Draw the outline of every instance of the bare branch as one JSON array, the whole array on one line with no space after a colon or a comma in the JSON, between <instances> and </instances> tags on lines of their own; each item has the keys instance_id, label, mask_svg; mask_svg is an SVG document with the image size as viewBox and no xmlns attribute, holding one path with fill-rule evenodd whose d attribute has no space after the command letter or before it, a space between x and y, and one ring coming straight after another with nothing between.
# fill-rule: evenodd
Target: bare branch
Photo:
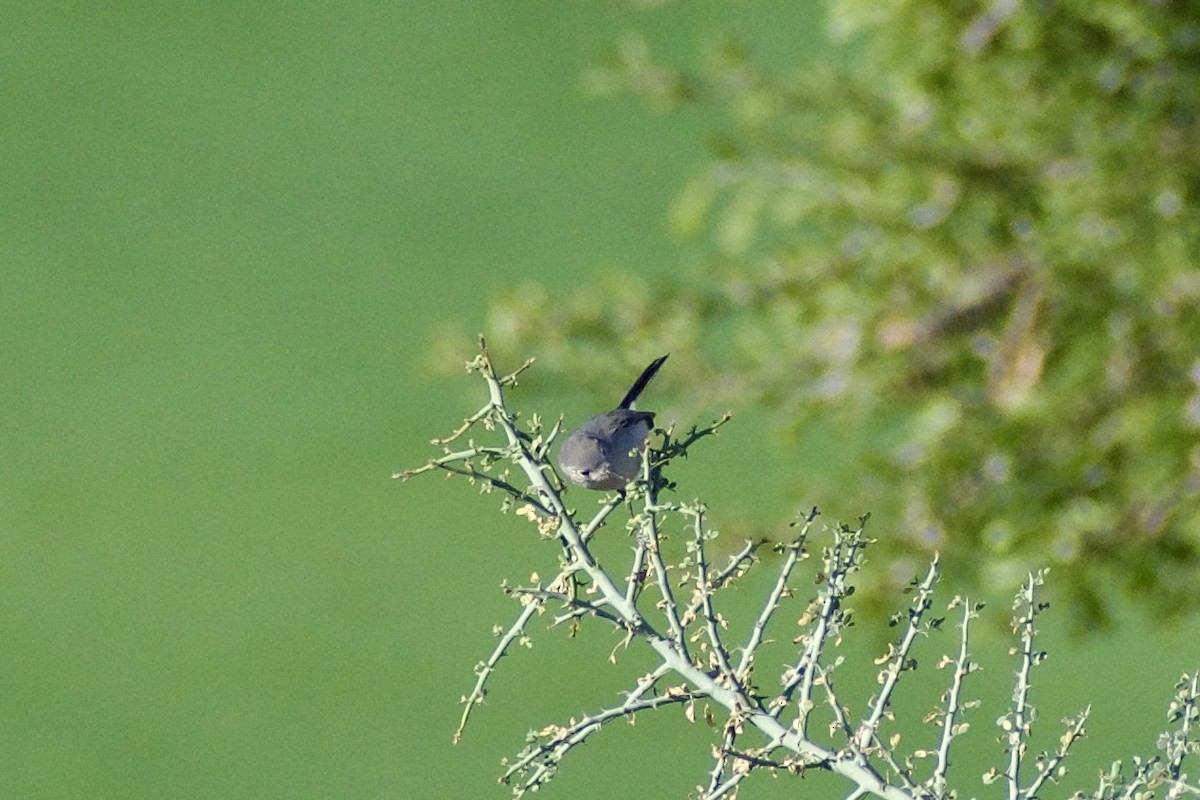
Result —
<instances>
[{"instance_id":1,"label":"bare branch","mask_svg":"<svg viewBox=\"0 0 1200 800\"><path fill-rule=\"evenodd\" d=\"M621 633L614 650L641 645L655 656L659 667L640 677L621 703L530 734L528 746L508 766L502 780L518 795L546 784L568 753L610 722L679 705L694 722L702 698L704 721L720 731L705 785L696 788L704 800L733 797L746 777L763 769L775 774L818 769L845 777L850 800L872 795L887 800L938 800L960 794L951 784L953 744L969 730L962 716L979 702L964 697L965 678L978 668L969 656L970 626L983 606L955 597L948 610L961 608L957 654L944 656L937 667L954 667L940 705L924 718L940 728L936 749L899 751L899 736L881 733L905 673L916 669L915 642L943 622L929 615L940 564L935 556L906 610L892 618L901 631L878 662L879 691L867 704L867 715L855 726L832 677L842 658L827 658L851 625L852 580L872 542L859 527L835 526L814 570L817 589L799 616L795 650L773 695L752 683L756 660L767 641L767 630L797 586L796 570L807 558L816 508L799 519L796 538L776 549L784 557L762 607L744 636L740 654L728 648L729 623L718 610L717 595L754 566L763 540L749 541L718 570L710 561L706 507L701 503L662 502L660 494L675 487L662 473L694 443L715 434L728 415L677 440L671 430L661 431L662 448L644 451L641 476L624 490L607 496L586 524L564 503L562 483L549 460L550 444L561 428L557 423L544 438L539 417L533 415L527 433L507 406L505 394L531 362L506 375L497 374L482 341L480 354L468 367L486 382L488 402L449 436L437 442L446 452L422 466L396 475L404 479L438 470L465 477L505 496L505 507L536 523L539 535L562 545L555 578L545 585L535 572L530 585L504 589L522 605L514 623L496 631L499 639L488 658L478 664L453 741L460 741L474 708L486 701L488 681L514 643L529 644L526 626L552 602L561 606L549 624L570 623L574 635L583 619L603 620ZM1035 800L1048 784L1063 778L1072 745L1084 736L1089 707L1070 720L1055 752L1037 755L1033 780L1022 774L1036 713L1030 701L1034 668L1046 658L1036 647L1036 619L1047 606L1038 596L1045 572L1031 573L1014 600L1013 629L1018 659L1011 707L999 720L1008 763L984 776L985 784L1004 778L1007 800ZM1134 760L1132 773L1124 775L1119 762L1100 776L1093 800L1148 799L1164 788L1167 799L1200 794L1183 769L1186 759L1199 751L1198 673L1182 676L1168 717L1173 727L1158 739L1159 756ZM590 547L602 527L623 507L629 510L627 529L633 538L628 564L618 569L600 560ZM684 557L669 555L671 524L681 522L691 528ZM444 444L464 438L475 428L500 442L449 450ZM828 706L832 720L827 734L809 729L816 700ZM933 756L932 775L919 785L912 776L916 760ZM642 601L648 588L658 593L653 608ZM528 488L515 484L509 473L524 475ZM676 683L663 691L657 685L670 675ZM689 586L686 602L676 594Z\"/></svg>"}]
</instances>

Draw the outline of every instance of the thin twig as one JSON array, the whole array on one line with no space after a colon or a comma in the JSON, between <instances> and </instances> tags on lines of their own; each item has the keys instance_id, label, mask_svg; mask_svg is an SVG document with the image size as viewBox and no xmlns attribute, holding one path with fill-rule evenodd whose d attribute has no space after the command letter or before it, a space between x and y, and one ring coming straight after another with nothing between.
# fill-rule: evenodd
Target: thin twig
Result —
<instances>
[{"instance_id":1,"label":"thin twig","mask_svg":"<svg viewBox=\"0 0 1200 800\"><path fill-rule=\"evenodd\" d=\"M1025 800L1031 800L1037 797L1039 792L1046 781L1055 779L1057 771L1067 756L1071 746L1078 740L1084 736L1084 726L1091 710L1090 705L1079 713L1074 720L1068 720L1068 729L1060 740L1060 744L1055 754L1045 763L1039 765L1039 775L1023 793Z\"/></svg>"},{"instance_id":2,"label":"thin twig","mask_svg":"<svg viewBox=\"0 0 1200 800\"><path fill-rule=\"evenodd\" d=\"M735 673L739 681L747 681L752 668L755 654L763 641L767 626L779 608L782 600L789 592L788 585L795 566L808 555L805 547L810 527L820 512L814 507L806 517L801 529L794 540L781 548L788 552L779 571L779 575L769 594L766 602L755 622L749 638L743 648Z\"/></svg>"},{"instance_id":3,"label":"thin twig","mask_svg":"<svg viewBox=\"0 0 1200 800\"><path fill-rule=\"evenodd\" d=\"M935 554L925 578L920 584L909 610L907 625L898 643L892 646L892 652L887 666L882 673L882 688L872 704L869 717L860 725L857 735L857 743L860 750L866 751L877 738L880 722L890 706L892 696L903 673L911 669L910 652L917 637L921 632L921 623L925 613L931 605L932 591L939 574L937 553Z\"/></svg>"},{"instance_id":4,"label":"thin twig","mask_svg":"<svg viewBox=\"0 0 1200 800\"><path fill-rule=\"evenodd\" d=\"M611 622L616 626L623 629L627 628L625 620L604 607L604 601L593 603L566 594L536 587L514 587L509 591L515 595L528 597L542 602L553 601L558 601L571 610L571 614L561 617L562 621L582 615L591 615ZM555 619L555 624L559 624L559 619Z\"/></svg>"},{"instance_id":5,"label":"thin twig","mask_svg":"<svg viewBox=\"0 0 1200 800\"><path fill-rule=\"evenodd\" d=\"M834 531L834 543L824 552L825 586L815 602L817 609L811 630L802 637L803 647L795 662L785 671L783 689L771 713L777 718L798 691L799 716L794 724L801 736L807 738L808 717L813 707L812 692L815 671L811 666L819 662L826 639L841 625L842 603L849 591L846 579L849 571L855 568L863 542L857 533L843 528Z\"/></svg>"},{"instance_id":6,"label":"thin twig","mask_svg":"<svg viewBox=\"0 0 1200 800\"><path fill-rule=\"evenodd\" d=\"M693 541L697 562L696 589L701 607L707 635L717 671L722 678L730 682L731 687L738 685L730 663L730 656L722 640L720 629L722 623L719 619L713 603L714 590L709 582L708 566L705 543L708 534L704 524L704 509L702 505L684 510L685 514L693 517Z\"/></svg>"},{"instance_id":7,"label":"thin twig","mask_svg":"<svg viewBox=\"0 0 1200 800\"><path fill-rule=\"evenodd\" d=\"M541 609L542 602L534 600L525 605L517 619L500 639L489 658L478 666L476 670L477 680L471 692L460 701L465 705L458 725L451 739L456 745L461 739L471 714L475 707L483 702L486 696L486 683L494 672L499 661L503 658L513 641L523 634L525 625Z\"/></svg>"},{"instance_id":8,"label":"thin twig","mask_svg":"<svg viewBox=\"0 0 1200 800\"><path fill-rule=\"evenodd\" d=\"M1034 651L1034 641L1036 633L1035 621L1043 607L1036 599L1036 589L1043 583L1043 573L1030 573L1014 603L1013 629L1020 639L1020 661L1016 675L1016 684L1013 694L1013 708L1003 721L1009 757L1004 773L1009 800L1017 800L1021 793L1020 772L1032 723L1032 709L1029 703L1032 668L1043 659L1043 654Z\"/></svg>"},{"instance_id":9,"label":"thin twig","mask_svg":"<svg viewBox=\"0 0 1200 800\"><path fill-rule=\"evenodd\" d=\"M945 706L940 720L941 732L933 773L925 785L939 797L945 794L950 763L950 751L951 743L958 734L957 717L963 711L962 699L962 688L966 675L975 670L969 658L969 640L970 620L978 615L979 606L973 606L968 598L959 599L954 600L962 606L962 618L960 623L959 652L954 662L954 669L950 686L945 695Z\"/></svg>"},{"instance_id":10,"label":"thin twig","mask_svg":"<svg viewBox=\"0 0 1200 800\"><path fill-rule=\"evenodd\" d=\"M517 760L510 764L500 781L508 784L516 774L528 770L516 792L518 796L543 784L551 776L564 755L608 723L621 718L631 717L641 711L650 711L669 705L688 703L704 696L702 693L675 687L665 693L643 697L671 669L661 664L655 671L642 678L623 703L583 717L566 727L552 726L543 732L553 734L544 741L532 744Z\"/></svg>"}]
</instances>

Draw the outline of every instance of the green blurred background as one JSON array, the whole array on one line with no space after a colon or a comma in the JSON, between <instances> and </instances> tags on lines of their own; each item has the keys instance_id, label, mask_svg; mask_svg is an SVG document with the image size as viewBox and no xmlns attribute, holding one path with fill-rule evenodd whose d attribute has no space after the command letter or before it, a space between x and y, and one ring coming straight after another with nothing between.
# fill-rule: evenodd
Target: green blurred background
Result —
<instances>
[{"instance_id":1,"label":"green blurred background","mask_svg":"<svg viewBox=\"0 0 1200 800\"><path fill-rule=\"evenodd\" d=\"M719 123L697 112L655 116L630 99L588 100L579 77L627 28L636 27L685 55L731 25L729 5L708 1L634 17L611 5L538 2L507 4L126 4L104 11L68 4L10 4L0 30L4 114L0 119L0 321L0 642L0 797L343 798L501 796L499 759L518 750L525 730L610 701L628 681L604 660L613 643L607 632L577 640L535 629L539 646L507 660L463 745L449 745L473 664L491 648L490 627L514 615L497 584L555 562L553 550L460 485L391 482L391 471L423 462L431 437L445 432L480 402L477 384L431 377L429 355L439 323L477 329L493 293L526 277L567 288L615 266L642 271L672 271L688 256L665 232L665 207L703 157L705 134ZM1194 630L1149 631L1124 625L1106 637L1077 643L1050 629L1060 647L1042 683L1043 716L1051 723L1090 701L1098 703L1081 770L1151 748L1174 677L1195 662ZM598 736L549 788L564 797L623 796L631 771L642 795L684 797L708 765L705 732L649 717ZM779 2L748 4L736 25L773 59L799 63L822 57L815 10ZM1001 711L1007 671L1003 638L981 631L981 657L994 659L981 681L996 697L973 721L984 730ZM589 400L538 376L542 413L586 412ZM790 796L788 780L750 783L743 797ZM973 738L981 766L996 760L991 732ZM735 460L740 449L723 436L713 452ZM761 440L751 410L744 436ZM863 652L880 645L865 632Z\"/></svg>"}]
</instances>

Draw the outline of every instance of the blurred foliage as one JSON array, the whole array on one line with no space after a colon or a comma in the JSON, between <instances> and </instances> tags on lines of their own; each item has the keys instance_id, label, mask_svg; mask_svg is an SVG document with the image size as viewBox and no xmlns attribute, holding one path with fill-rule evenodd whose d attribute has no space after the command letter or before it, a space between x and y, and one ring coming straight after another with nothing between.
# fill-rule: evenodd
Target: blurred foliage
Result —
<instances>
[{"instance_id":1,"label":"blurred foliage","mask_svg":"<svg viewBox=\"0 0 1200 800\"><path fill-rule=\"evenodd\" d=\"M627 273L583 285L572 298L527 285L496 301L488 329L495 348L621 374L666 346L699 402L766 402L795 430L823 419L849 431L881 431L855 485L844 485L837 507L891 512L903 531L880 542L899 562L938 549L956 574L989 584L1044 565L1060 565L1088 623L1104 622L1118 585L1166 617L1200 606L1200 290L1198 197L1200 186L1200 20L1189 3L1074 0L1047 3L844 0L827 8L835 61L788 75L754 62L747 45L723 42L696 68L658 64L648 43L631 36L587 80L591 90L637 92L659 109L698 104L727 111L728 129L713 141L711 164L679 196L669 218L679 234L710 237L704 266L662 281Z\"/></svg>"}]
</instances>

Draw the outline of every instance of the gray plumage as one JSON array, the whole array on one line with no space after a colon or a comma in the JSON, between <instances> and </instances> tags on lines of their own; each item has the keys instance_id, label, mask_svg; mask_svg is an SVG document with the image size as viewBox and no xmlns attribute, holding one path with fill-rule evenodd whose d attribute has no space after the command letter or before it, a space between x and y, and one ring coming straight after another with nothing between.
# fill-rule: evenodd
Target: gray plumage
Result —
<instances>
[{"instance_id":1,"label":"gray plumage","mask_svg":"<svg viewBox=\"0 0 1200 800\"><path fill-rule=\"evenodd\" d=\"M558 462L561 473L571 482L586 488L599 490L622 489L637 476L641 462L641 451L653 426L654 413L634 410L633 404L668 357L664 355L646 367L614 410L595 415L583 423L570 434L559 450Z\"/></svg>"}]
</instances>

